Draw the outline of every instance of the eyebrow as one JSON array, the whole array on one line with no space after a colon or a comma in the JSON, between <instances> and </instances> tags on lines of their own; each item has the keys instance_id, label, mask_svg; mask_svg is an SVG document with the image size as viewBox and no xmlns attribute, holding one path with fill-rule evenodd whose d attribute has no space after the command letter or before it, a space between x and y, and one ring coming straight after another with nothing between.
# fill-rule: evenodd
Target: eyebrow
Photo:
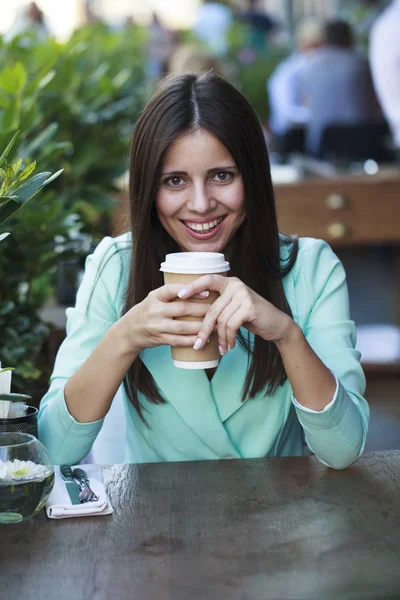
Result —
<instances>
[{"instance_id":1,"label":"eyebrow","mask_svg":"<svg viewBox=\"0 0 400 600\"><path fill-rule=\"evenodd\" d=\"M221 165L223 166L218 166L207 170L207 174L229 170L234 170L238 171L238 168L234 165ZM174 171L170 171L164 172L163 171L162 176L179 175L187 175L187 172L178 170L172 170Z\"/></svg>"}]
</instances>

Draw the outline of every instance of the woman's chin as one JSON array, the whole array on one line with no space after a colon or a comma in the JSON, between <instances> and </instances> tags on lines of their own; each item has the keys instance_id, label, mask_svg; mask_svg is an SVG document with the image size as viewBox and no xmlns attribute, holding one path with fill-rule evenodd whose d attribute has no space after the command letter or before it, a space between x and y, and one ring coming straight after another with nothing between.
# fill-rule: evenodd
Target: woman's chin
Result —
<instances>
[{"instance_id":1,"label":"woman's chin","mask_svg":"<svg viewBox=\"0 0 400 600\"><path fill-rule=\"evenodd\" d=\"M198 241L194 243L187 243L183 246L181 246L183 251L188 252L215 252L219 253L223 252L223 244L220 242L210 241Z\"/></svg>"}]
</instances>

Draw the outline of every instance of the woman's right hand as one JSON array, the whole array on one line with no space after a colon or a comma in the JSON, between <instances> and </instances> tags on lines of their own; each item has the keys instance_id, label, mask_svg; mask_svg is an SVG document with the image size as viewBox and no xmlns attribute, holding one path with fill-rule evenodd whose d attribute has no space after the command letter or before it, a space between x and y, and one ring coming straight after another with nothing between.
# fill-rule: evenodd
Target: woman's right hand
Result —
<instances>
[{"instance_id":1,"label":"woman's right hand","mask_svg":"<svg viewBox=\"0 0 400 600\"><path fill-rule=\"evenodd\" d=\"M186 301L178 298L177 294L182 288L182 284L167 284L150 292L144 300L130 309L118 322L131 352L136 355L145 349L162 345L168 345L174 347L193 347L203 320L210 305L205 302L196 302L194 297ZM199 320L178 320L183 317L193 317Z\"/></svg>"}]
</instances>

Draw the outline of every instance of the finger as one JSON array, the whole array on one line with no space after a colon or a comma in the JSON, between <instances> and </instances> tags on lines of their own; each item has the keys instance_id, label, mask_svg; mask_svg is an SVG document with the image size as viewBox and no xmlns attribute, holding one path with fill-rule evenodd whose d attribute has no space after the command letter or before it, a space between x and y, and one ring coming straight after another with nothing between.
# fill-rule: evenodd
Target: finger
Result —
<instances>
[{"instance_id":1,"label":"finger","mask_svg":"<svg viewBox=\"0 0 400 600\"><path fill-rule=\"evenodd\" d=\"M171 346L172 347L188 347L192 348L195 342L196 336L183 336L171 334L166 334L162 340L162 344Z\"/></svg>"},{"instance_id":2,"label":"finger","mask_svg":"<svg viewBox=\"0 0 400 600\"><path fill-rule=\"evenodd\" d=\"M196 349L202 348L216 327L218 318L223 311L226 307L232 300L231 294L225 293L220 296L209 308L200 328L196 342Z\"/></svg>"},{"instance_id":3,"label":"finger","mask_svg":"<svg viewBox=\"0 0 400 600\"><path fill-rule=\"evenodd\" d=\"M203 319L207 313L210 307L210 305L203 302L178 301L174 302L166 303L162 308L163 316L170 318L176 318L188 316L193 317L197 317Z\"/></svg>"},{"instance_id":4,"label":"finger","mask_svg":"<svg viewBox=\"0 0 400 600\"><path fill-rule=\"evenodd\" d=\"M185 320L164 319L160 324L160 332L165 333L179 335L191 335L197 336L199 330L201 325L201 321L195 320L193 321Z\"/></svg>"},{"instance_id":5,"label":"finger","mask_svg":"<svg viewBox=\"0 0 400 600\"><path fill-rule=\"evenodd\" d=\"M162 302L169 302L176 299L180 290L182 290L182 284L176 283L165 284L165 285L150 292L149 297L153 296L158 300Z\"/></svg>"},{"instance_id":6,"label":"finger","mask_svg":"<svg viewBox=\"0 0 400 600\"><path fill-rule=\"evenodd\" d=\"M233 306L232 309L234 310L226 311L226 314L221 314L221 320L223 320L223 324L221 325L221 329L225 338L226 342L226 346L219 342L225 354L229 349L233 349L236 343L237 332L246 320L245 315L241 306L238 306L235 311Z\"/></svg>"},{"instance_id":7,"label":"finger","mask_svg":"<svg viewBox=\"0 0 400 600\"><path fill-rule=\"evenodd\" d=\"M228 285L229 281L228 277L214 274L203 276L191 283L185 286L181 286L178 295L181 298L188 298L200 293L204 291L210 291L208 290L216 291L222 294Z\"/></svg>"},{"instance_id":8,"label":"finger","mask_svg":"<svg viewBox=\"0 0 400 600\"><path fill-rule=\"evenodd\" d=\"M236 323L238 319L231 321L240 309L240 305L236 303L230 302L229 304L220 315L217 322L218 342L221 355L224 355L228 350L233 348L235 344L237 329L232 331L232 323ZM240 327L242 323L238 326Z\"/></svg>"}]
</instances>

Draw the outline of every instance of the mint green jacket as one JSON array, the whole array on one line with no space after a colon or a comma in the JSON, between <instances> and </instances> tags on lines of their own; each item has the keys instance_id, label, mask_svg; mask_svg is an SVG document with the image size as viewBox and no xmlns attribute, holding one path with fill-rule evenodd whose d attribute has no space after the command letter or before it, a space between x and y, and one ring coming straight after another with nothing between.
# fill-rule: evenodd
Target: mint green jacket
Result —
<instances>
[{"instance_id":1,"label":"mint green jacket","mask_svg":"<svg viewBox=\"0 0 400 600\"><path fill-rule=\"evenodd\" d=\"M140 398L149 427L142 423L121 386L122 404L120 445L124 451L120 461L125 463L286 456L298 456L313 452L323 464L339 469L347 467L359 457L363 450L368 429L369 409L364 397L365 379L359 360L361 355L355 348L355 324L350 320L347 286L343 266L325 241L302 237L299 246L299 254L293 269L284 279L284 289L295 320L316 353L337 378L337 389L334 399L324 411L312 412L295 403L289 380L270 397L260 393L253 399L240 400L247 370L247 354L239 344L225 355L210 382L204 370L182 370L173 365L169 347L163 346L144 350L142 358L167 402L161 405L150 404L142 394ZM88 454L102 427L104 419L90 423L79 423L68 413L63 392L66 381L85 361L107 331L122 313L130 263L131 238L129 233L116 238L105 237L92 255L87 258L85 274L77 295L76 307L67 309L67 336L58 353L49 390L42 400L39 415L39 435L56 464L79 462ZM112 449L102 462L115 462ZM288 246L282 246L281 259L287 259Z\"/></svg>"}]
</instances>

